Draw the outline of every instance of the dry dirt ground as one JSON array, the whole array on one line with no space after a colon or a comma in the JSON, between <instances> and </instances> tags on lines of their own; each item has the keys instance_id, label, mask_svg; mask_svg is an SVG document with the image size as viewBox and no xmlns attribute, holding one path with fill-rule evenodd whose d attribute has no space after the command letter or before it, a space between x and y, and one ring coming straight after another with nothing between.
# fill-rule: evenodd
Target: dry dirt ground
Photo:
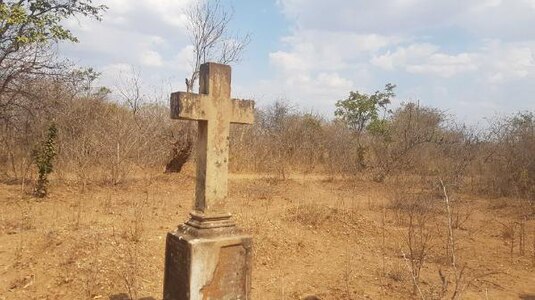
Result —
<instances>
[{"instance_id":1,"label":"dry dirt ground","mask_svg":"<svg viewBox=\"0 0 535 300\"><path fill-rule=\"evenodd\" d=\"M168 175L154 173L116 187L90 185L83 193L78 185L52 184L50 198L39 201L21 193L20 185L0 183L0 299L130 299L161 299L165 234L185 220L194 195L194 178L189 170L184 174ZM398 183L379 184L360 178L332 178L316 175L297 175L283 181L262 175L232 175L230 182L229 209L234 212L239 225L254 236L253 299L299 299L312 293L322 299L421 299L419 292L414 293L407 256L407 222L391 202L399 193ZM487 200L466 195L457 195L464 200L455 202L460 225L455 230L457 266L464 271L460 283L464 299L535 299L535 221L519 219L525 209L516 199ZM429 234L429 252L424 261L419 287L426 300L439 297L444 282L449 282L447 297L451 297L455 282L453 272L446 258L447 228L442 209L437 209L425 229ZM520 238L523 234L524 251L521 256ZM520 233L521 223L525 223L524 234ZM437 208L444 207L438 196Z\"/></svg>"}]
</instances>

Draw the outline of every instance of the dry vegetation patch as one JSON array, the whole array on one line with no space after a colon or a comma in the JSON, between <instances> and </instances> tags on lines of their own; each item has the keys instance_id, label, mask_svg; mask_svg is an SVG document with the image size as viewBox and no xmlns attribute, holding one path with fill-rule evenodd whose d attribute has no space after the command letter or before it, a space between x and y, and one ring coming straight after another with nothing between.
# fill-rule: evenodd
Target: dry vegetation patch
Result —
<instances>
[{"instance_id":1,"label":"dry vegetation patch","mask_svg":"<svg viewBox=\"0 0 535 300\"><path fill-rule=\"evenodd\" d=\"M412 184L406 193L397 186L371 183L361 179L333 179L325 181L322 177L313 176L281 181L253 175L235 175L231 180L230 207L242 228L254 234L254 252L253 295L260 299L297 299L313 293L322 299L397 298L420 297L414 291L414 274L411 265L420 266L418 285L426 299L451 297L455 288L455 276L464 271L460 281L463 297L511 297L533 293L533 231L535 224L529 219L524 222L522 250L520 244L521 228L514 208L496 215L486 199L452 193L451 206L461 212L471 211L470 217L454 228L458 266L457 274L451 267L451 250L448 246L448 229L444 203L436 190L427 190L427 184L417 188ZM2 185L0 201L5 208L0 215L0 273L0 297L7 299L22 299L47 295L61 299L88 298L121 299L151 297L158 299L161 291L165 234L185 219L193 196L194 178L188 175L155 175L148 180L135 180L124 186L87 186L83 194L69 186L54 185L55 192L45 201L21 200L18 185ZM515 226L507 231L501 223ZM511 239L514 235L514 244L511 256Z\"/></svg>"}]
</instances>

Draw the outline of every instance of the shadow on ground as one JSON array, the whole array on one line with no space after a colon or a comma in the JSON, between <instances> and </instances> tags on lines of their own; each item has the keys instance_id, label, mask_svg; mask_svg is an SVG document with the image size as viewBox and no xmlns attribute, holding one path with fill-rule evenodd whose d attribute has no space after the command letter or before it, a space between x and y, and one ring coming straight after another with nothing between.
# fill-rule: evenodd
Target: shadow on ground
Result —
<instances>
[{"instance_id":1,"label":"shadow on ground","mask_svg":"<svg viewBox=\"0 0 535 300\"><path fill-rule=\"evenodd\" d=\"M125 293L121 293L119 294L111 295L109 296L109 300L130 300L131 298ZM153 297L141 297L143 298L138 298L138 300L157 300Z\"/></svg>"},{"instance_id":2,"label":"shadow on ground","mask_svg":"<svg viewBox=\"0 0 535 300\"><path fill-rule=\"evenodd\" d=\"M535 300L535 294L523 294L519 295L519 298L523 300Z\"/></svg>"}]
</instances>

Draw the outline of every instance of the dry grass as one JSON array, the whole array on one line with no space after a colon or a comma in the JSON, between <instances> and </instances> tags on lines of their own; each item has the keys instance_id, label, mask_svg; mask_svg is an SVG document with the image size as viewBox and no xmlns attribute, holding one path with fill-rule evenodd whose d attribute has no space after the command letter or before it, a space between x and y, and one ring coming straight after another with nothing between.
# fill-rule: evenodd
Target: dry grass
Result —
<instances>
[{"instance_id":1,"label":"dry grass","mask_svg":"<svg viewBox=\"0 0 535 300\"><path fill-rule=\"evenodd\" d=\"M291 176L297 179L283 181L266 179L261 176L237 176L231 181L230 210L235 212L238 222L255 236L254 276L253 281L255 298L263 299L296 298L312 294L324 299L358 299L367 296L374 298L406 298L412 295L412 278L398 249L403 248L410 263L418 257L419 242L414 244L412 259L407 241L410 209L421 211L422 205L390 205L383 209L381 204L392 198L383 184L375 184L364 180L334 179L326 181L321 177ZM81 198L77 190L65 185L55 185L55 190L46 201L31 204L31 213L18 201L19 190L17 186L2 185L0 192L3 210L0 227L6 228L16 220L17 230L11 234L4 230L0 235L0 273L0 298L21 299L46 295L60 299L76 299L94 297L121 299L151 297L157 299L161 292L165 234L185 219L193 196L193 177L185 175L150 175L150 184L137 180L126 186L100 187L89 185ZM531 269L518 268L532 263L533 220L526 220L526 255L520 256L516 247L514 262L509 259L509 245L503 243L500 224L490 222L487 216L491 212L486 201L472 199L465 203L474 210L462 228L454 229L458 245L457 254L467 266L464 297L483 296L486 288L491 298L503 298L532 293ZM433 216L425 225L434 235L422 265L419 276L421 291L428 299L440 295L443 284L439 275L439 269L450 283L448 290L451 296L454 275L449 266L451 261L443 258L448 234L445 230L445 217L442 199L424 211ZM492 217L506 223L516 220L513 209L509 214ZM413 218L415 243L420 234L418 219L415 214ZM395 211L404 215L401 223L396 222ZM24 223L33 226L22 226L21 217L25 214L29 217ZM501 272L489 277L482 276L490 272Z\"/></svg>"}]
</instances>

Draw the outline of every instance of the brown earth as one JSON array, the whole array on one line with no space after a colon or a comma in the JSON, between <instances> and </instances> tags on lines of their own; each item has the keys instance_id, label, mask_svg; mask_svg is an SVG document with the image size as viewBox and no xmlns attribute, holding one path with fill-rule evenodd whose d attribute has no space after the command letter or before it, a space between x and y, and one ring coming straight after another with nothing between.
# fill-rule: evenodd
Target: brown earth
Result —
<instances>
[{"instance_id":1,"label":"brown earth","mask_svg":"<svg viewBox=\"0 0 535 300\"><path fill-rule=\"evenodd\" d=\"M161 299L165 234L186 219L194 194L194 174L189 168L181 174L149 174L122 186L90 186L82 193L77 185L53 184L49 198L39 202L21 192L20 185L0 184L0 299L128 299L129 295L142 299ZM240 226L254 235L253 299L300 299L307 295L316 295L321 299L400 299L421 298L415 295L407 262L402 253L406 253L406 227L390 202L399 190L400 182L380 184L357 178L331 178L320 175L295 175L284 181L265 175L240 175L231 175L229 205ZM525 252L520 256L519 233L513 230L513 251L511 255L511 236L507 234L507 225L519 221L525 206L517 199L501 199L487 200L463 194L458 211L470 212L469 219L455 230L458 266L465 266L462 282L467 287L463 294L464 299L535 299L535 220L525 220ZM429 226L433 231L432 248L425 261L419 286L428 300L438 296L441 285L439 270L448 277L450 296L454 282L451 268L445 260L446 226L440 216Z\"/></svg>"}]
</instances>

